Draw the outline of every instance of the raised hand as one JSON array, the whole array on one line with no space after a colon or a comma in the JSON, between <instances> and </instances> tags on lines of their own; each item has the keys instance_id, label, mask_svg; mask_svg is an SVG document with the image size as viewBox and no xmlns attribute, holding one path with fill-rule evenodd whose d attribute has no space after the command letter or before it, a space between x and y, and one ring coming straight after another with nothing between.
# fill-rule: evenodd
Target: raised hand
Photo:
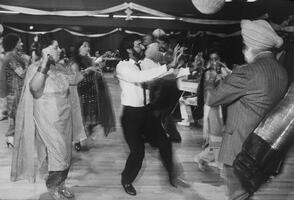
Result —
<instances>
[{"instance_id":1,"label":"raised hand","mask_svg":"<svg viewBox=\"0 0 294 200\"><path fill-rule=\"evenodd\" d=\"M48 74L47 73L49 70L51 65L54 65L55 63L54 59L49 54L47 55L43 54L41 66L39 67L38 71L44 74Z\"/></svg>"},{"instance_id":2,"label":"raised hand","mask_svg":"<svg viewBox=\"0 0 294 200\"><path fill-rule=\"evenodd\" d=\"M232 73L232 69L231 71L225 64L222 68L221 66L221 74L223 78L224 78Z\"/></svg>"},{"instance_id":3,"label":"raised hand","mask_svg":"<svg viewBox=\"0 0 294 200\"><path fill-rule=\"evenodd\" d=\"M172 62L167 66L170 68L176 68L180 57L183 53L183 48L181 48L179 44L177 44L174 49L173 55L173 59Z\"/></svg>"},{"instance_id":4,"label":"raised hand","mask_svg":"<svg viewBox=\"0 0 294 200\"><path fill-rule=\"evenodd\" d=\"M177 44L174 49L173 52L173 56L175 57L178 52L179 52L181 48L179 44Z\"/></svg>"},{"instance_id":5,"label":"raised hand","mask_svg":"<svg viewBox=\"0 0 294 200\"><path fill-rule=\"evenodd\" d=\"M86 69L86 73L95 72L99 72L97 73L102 74L102 71L100 67L96 66L91 66Z\"/></svg>"}]
</instances>

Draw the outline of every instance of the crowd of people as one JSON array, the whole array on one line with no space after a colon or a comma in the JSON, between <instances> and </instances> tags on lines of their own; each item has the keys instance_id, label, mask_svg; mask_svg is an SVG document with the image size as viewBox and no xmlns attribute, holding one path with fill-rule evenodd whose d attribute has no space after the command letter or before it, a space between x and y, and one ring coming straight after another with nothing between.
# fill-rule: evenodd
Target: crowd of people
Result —
<instances>
[{"instance_id":1,"label":"crowd of people","mask_svg":"<svg viewBox=\"0 0 294 200\"><path fill-rule=\"evenodd\" d=\"M280 65L272 51L284 43L266 20L241 20L241 33L244 45L243 52L246 64L232 68L227 66L221 59L219 53L214 49L210 50L207 62L200 50L191 61L192 56L186 55L185 47L171 43L166 35L155 37L151 34L143 37L129 35L122 40L119 51L121 61L116 65L115 76L118 80L121 91L122 116L120 121L124 138L130 150L121 177L121 184L127 194L136 195L136 190L133 184L141 168L145 153L145 142L159 150L160 157L167 172L169 183L174 187L187 187L191 185L185 180L183 170L173 154L172 142L181 142L181 137L172 114L180 98L182 114L186 112L185 104L193 101L198 119L202 118L203 132L203 151L194 157L200 169L204 170L212 162L217 162L217 166L223 170L224 179L227 183L228 199L233 200L249 199L252 195L242 184L234 172L233 163L245 140L269 111L281 100L287 91L288 79L285 69ZM103 61L97 53L96 58L90 56L90 43L86 40L77 41L69 60L65 55L65 50L60 49L58 40L51 38L44 40L36 37L31 48L30 57L23 53L21 38L17 34L9 33L3 37L2 44L5 52L1 59L0 75L1 79L0 98L7 98L7 116L9 120L9 128L6 134L8 147L13 149L11 172L11 181L26 179L34 182L39 171L45 177L47 189L54 200L71 199L75 195L66 187L65 183L71 164L72 147L78 151L90 149L95 138L94 127L100 126L106 135L115 130L115 118L107 85L102 72ZM176 81L182 77L196 79L199 84L195 91L196 96L183 97L177 87ZM189 125L191 121L186 113L180 125ZM194 121L198 120L189 111Z\"/></svg>"}]
</instances>

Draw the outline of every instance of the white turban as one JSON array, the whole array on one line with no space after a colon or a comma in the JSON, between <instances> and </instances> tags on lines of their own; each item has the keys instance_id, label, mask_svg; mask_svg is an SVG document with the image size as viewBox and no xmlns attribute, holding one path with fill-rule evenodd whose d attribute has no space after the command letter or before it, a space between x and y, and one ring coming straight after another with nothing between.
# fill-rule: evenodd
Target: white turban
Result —
<instances>
[{"instance_id":1,"label":"white turban","mask_svg":"<svg viewBox=\"0 0 294 200\"><path fill-rule=\"evenodd\" d=\"M245 45L254 49L270 49L274 47L278 48L282 46L283 42L283 39L277 35L277 34L268 22L264 20L256 20L252 21L248 20L242 20L241 23L241 32L244 42Z\"/></svg>"}]
</instances>

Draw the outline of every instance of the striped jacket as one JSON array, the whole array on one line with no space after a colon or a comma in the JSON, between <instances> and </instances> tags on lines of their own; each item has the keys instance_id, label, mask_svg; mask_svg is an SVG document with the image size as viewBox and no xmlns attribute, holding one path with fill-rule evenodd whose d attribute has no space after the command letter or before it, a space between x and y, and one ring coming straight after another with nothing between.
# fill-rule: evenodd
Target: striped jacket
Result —
<instances>
[{"instance_id":1,"label":"striped jacket","mask_svg":"<svg viewBox=\"0 0 294 200\"><path fill-rule=\"evenodd\" d=\"M227 105L227 118L223 136L223 140L219 156L219 161L231 166L236 156L241 150L243 143L250 133L253 132L262 119L282 98L286 92L288 84L288 77L286 72L282 66L278 63L272 53L268 52L257 56L253 62L236 69L223 81L216 87L208 87L209 93L207 104L211 106L223 105Z\"/></svg>"}]
</instances>

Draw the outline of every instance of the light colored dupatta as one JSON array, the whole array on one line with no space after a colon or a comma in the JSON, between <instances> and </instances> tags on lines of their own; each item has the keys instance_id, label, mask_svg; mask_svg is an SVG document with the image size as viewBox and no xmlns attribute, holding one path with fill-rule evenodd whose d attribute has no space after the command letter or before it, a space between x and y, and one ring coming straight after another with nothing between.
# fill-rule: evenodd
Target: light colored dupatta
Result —
<instances>
[{"instance_id":1,"label":"light colored dupatta","mask_svg":"<svg viewBox=\"0 0 294 200\"><path fill-rule=\"evenodd\" d=\"M35 63L28 68L20 100L18 107L16 116L15 133L14 146L12 159L11 172L11 180L14 181L25 179L29 180L31 182L35 182L37 171L37 167L38 169L43 160L44 161L46 157L45 146L41 140L40 142L40 138L36 137L36 132L33 114L33 107L34 100L32 95L30 91L29 85L30 81L36 72L39 63Z\"/></svg>"}]
</instances>

